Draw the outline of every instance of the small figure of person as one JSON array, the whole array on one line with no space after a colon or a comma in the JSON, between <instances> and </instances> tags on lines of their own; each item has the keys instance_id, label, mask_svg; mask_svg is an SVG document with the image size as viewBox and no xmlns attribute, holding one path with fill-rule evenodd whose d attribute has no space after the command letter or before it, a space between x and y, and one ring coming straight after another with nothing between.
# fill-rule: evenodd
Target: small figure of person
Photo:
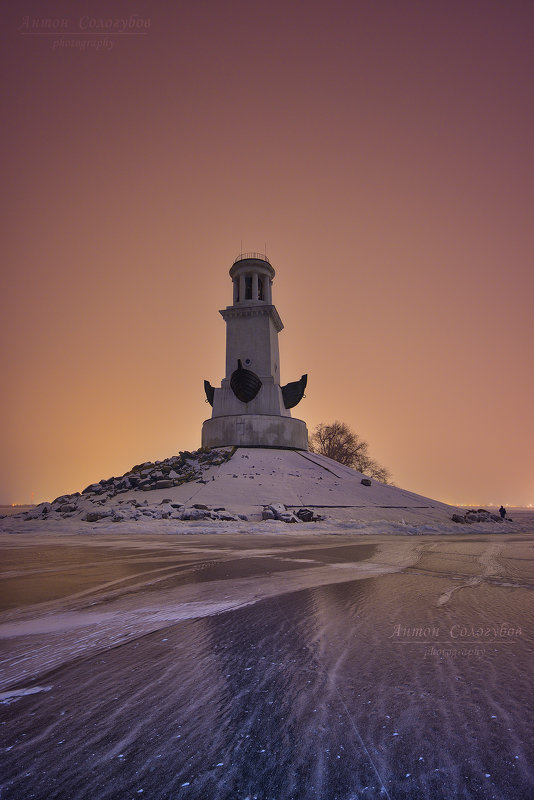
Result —
<instances>
[{"instance_id":1,"label":"small figure of person","mask_svg":"<svg viewBox=\"0 0 534 800\"><path fill-rule=\"evenodd\" d=\"M502 519L505 519L506 515L506 509L501 505L499 512Z\"/></svg>"}]
</instances>

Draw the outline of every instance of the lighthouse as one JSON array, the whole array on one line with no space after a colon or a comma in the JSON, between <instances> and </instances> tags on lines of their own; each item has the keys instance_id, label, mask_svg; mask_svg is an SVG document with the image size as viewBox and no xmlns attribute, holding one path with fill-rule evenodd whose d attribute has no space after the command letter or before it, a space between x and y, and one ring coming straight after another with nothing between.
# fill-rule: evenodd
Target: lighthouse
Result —
<instances>
[{"instance_id":1,"label":"lighthouse","mask_svg":"<svg viewBox=\"0 0 534 800\"><path fill-rule=\"evenodd\" d=\"M258 253L247 253L239 255L230 269L233 291L231 305L220 311L226 325L226 373L220 388L213 387L209 381L204 381L206 397L212 408L212 417L204 422L202 430L202 447L234 446L251 447L271 447L307 450L308 433L304 421L291 417L290 409L297 405L303 397L308 375L283 386L280 385L280 365L278 335L284 326L272 301L272 287L275 271L266 256Z\"/></svg>"}]
</instances>

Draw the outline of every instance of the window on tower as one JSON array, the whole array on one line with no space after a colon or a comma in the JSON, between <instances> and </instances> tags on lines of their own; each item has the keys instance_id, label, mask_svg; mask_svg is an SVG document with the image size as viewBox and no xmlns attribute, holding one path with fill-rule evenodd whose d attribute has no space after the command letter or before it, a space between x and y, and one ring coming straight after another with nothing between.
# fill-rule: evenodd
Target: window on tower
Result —
<instances>
[{"instance_id":1,"label":"window on tower","mask_svg":"<svg viewBox=\"0 0 534 800\"><path fill-rule=\"evenodd\" d=\"M251 300L252 298L252 276L245 276L245 300Z\"/></svg>"},{"instance_id":2,"label":"window on tower","mask_svg":"<svg viewBox=\"0 0 534 800\"><path fill-rule=\"evenodd\" d=\"M258 286L258 299L261 301L265 300L264 299L264 288L263 279L259 277Z\"/></svg>"}]
</instances>

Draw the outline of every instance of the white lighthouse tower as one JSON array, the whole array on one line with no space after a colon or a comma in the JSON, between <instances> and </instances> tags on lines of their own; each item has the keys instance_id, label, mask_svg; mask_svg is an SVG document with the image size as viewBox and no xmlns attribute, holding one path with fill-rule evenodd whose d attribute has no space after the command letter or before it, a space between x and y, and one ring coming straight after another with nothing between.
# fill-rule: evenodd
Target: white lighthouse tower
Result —
<instances>
[{"instance_id":1,"label":"white lighthouse tower","mask_svg":"<svg viewBox=\"0 0 534 800\"><path fill-rule=\"evenodd\" d=\"M229 271L233 284L233 304L220 312L226 323L226 375L218 389L205 380L206 396L213 408L212 417L204 422L202 430L202 446L209 447L223 446L274 447L307 450L307 428L302 420L292 418L290 411L303 397L308 376L304 375L299 380L280 387L280 369L278 334L284 327L272 300L272 283L276 272L264 254L248 253L239 255Z\"/></svg>"}]
</instances>

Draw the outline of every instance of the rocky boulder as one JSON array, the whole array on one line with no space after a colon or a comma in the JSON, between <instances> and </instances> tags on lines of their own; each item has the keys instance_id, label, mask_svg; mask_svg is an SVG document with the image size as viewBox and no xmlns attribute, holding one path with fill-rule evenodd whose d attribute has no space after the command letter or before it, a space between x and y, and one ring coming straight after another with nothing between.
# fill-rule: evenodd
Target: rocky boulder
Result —
<instances>
[{"instance_id":1,"label":"rocky boulder","mask_svg":"<svg viewBox=\"0 0 534 800\"><path fill-rule=\"evenodd\" d=\"M295 512L291 511L283 503L273 503L264 507L262 511L262 520L277 520L289 523L296 523L318 521L324 518L319 516L315 516L312 510L306 508L302 508Z\"/></svg>"},{"instance_id":2,"label":"rocky boulder","mask_svg":"<svg viewBox=\"0 0 534 800\"><path fill-rule=\"evenodd\" d=\"M504 520L497 514L492 513L484 509L480 509L476 510L468 510L463 516L459 514L453 514L451 518L453 522L461 524L472 524L480 522L489 522L502 523Z\"/></svg>"},{"instance_id":3,"label":"rocky boulder","mask_svg":"<svg viewBox=\"0 0 534 800\"><path fill-rule=\"evenodd\" d=\"M113 512L110 510L104 510L99 511L93 511L89 512L85 515L84 520L88 522L95 522L99 521L104 518L112 516Z\"/></svg>"}]
</instances>

